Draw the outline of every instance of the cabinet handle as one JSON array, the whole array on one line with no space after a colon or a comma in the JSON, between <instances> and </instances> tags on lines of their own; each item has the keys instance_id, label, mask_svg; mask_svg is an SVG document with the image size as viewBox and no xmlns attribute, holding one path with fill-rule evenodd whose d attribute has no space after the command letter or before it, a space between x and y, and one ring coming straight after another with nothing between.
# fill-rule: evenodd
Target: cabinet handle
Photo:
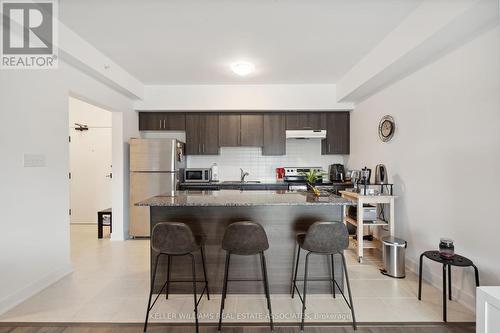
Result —
<instances>
[{"instance_id":1,"label":"cabinet handle","mask_svg":"<svg viewBox=\"0 0 500 333\"><path fill-rule=\"evenodd\" d=\"M200 154L201 150L201 144L198 144L198 151Z\"/></svg>"},{"instance_id":2,"label":"cabinet handle","mask_svg":"<svg viewBox=\"0 0 500 333\"><path fill-rule=\"evenodd\" d=\"M205 148L203 143L202 145L202 150L203 154L205 152Z\"/></svg>"},{"instance_id":3,"label":"cabinet handle","mask_svg":"<svg viewBox=\"0 0 500 333\"><path fill-rule=\"evenodd\" d=\"M166 126L166 121L164 118L163 123L163 127L165 130Z\"/></svg>"},{"instance_id":4,"label":"cabinet handle","mask_svg":"<svg viewBox=\"0 0 500 333\"><path fill-rule=\"evenodd\" d=\"M329 142L328 147L328 152L330 152L331 151L330 144Z\"/></svg>"},{"instance_id":5,"label":"cabinet handle","mask_svg":"<svg viewBox=\"0 0 500 333\"><path fill-rule=\"evenodd\" d=\"M159 123L159 127L161 130L162 126L162 122L160 118Z\"/></svg>"}]
</instances>

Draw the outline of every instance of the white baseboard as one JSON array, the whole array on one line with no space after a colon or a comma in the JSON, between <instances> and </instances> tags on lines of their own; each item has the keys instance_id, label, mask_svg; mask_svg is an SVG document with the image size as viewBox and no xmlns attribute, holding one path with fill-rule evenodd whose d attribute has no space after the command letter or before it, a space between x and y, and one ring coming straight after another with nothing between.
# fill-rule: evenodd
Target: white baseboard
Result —
<instances>
[{"instance_id":1,"label":"white baseboard","mask_svg":"<svg viewBox=\"0 0 500 333\"><path fill-rule=\"evenodd\" d=\"M457 301L473 312L475 312L475 308L476 304L475 296L467 293L463 290L455 287L452 283L453 300ZM423 280L424 280L441 291L442 291L442 277L441 270L438 272L429 268L425 268L423 276ZM406 269L413 272L418 276L419 260L411 258L406 257Z\"/></svg>"},{"instance_id":2,"label":"white baseboard","mask_svg":"<svg viewBox=\"0 0 500 333\"><path fill-rule=\"evenodd\" d=\"M41 291L52 284L56 282L73 271L73 267L70 263L66 263L68 264L63 265L50 273L19 290L7 296L0 300L0 314L4 313L21 303L30 297Z\"/></svg>"}]
</instances>

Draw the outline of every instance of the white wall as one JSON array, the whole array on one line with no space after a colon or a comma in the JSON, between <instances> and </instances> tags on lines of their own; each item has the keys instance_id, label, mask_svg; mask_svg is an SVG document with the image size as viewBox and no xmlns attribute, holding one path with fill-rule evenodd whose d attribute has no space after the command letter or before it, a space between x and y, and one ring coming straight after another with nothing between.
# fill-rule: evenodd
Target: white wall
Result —
<instances>
[{"instance_id":1,"label":"white wall","mask_svg":"<svg viewBox=\"0 0 500 333\"><path fill-rule=\"evenodd\" d=\"M287 140L286 151L286 155L282 156L262 156L260 147L221 147L219 155L201 156L187 156L187 167L211 167L213 163L217 163L219 172L219 179L223 181L228 180L232 181L240 179L240 167L251 174L245 178L251 180L269 181L272 182L276 181L276 177L275 168L287 166L322 167L327 172L329 164L338 163L344 163L344 155L321 155L321 142L319 139L309 140Z\"/></svg>"},{"instance_id":2,"label":"white wall","mask_svg":"<svg viewBox=\"0 0 500 333\"><path fill-rule=\"evenodd\" d=\"M68 99L70 95L86 98L92 103L113 111L127 119L128 123L119 139L123 146L130 135L134 135L132 128L137 129L137 121L131 100L61 61L57 70L6 70L0 72L0 123L4 125L0 133L0 173L1 177L0 200L2 214L0 219L2 240L0 244L0 266L1 272L0 295L0 313L17 304L70 271L71 267L69 256L69 194L68 171ZM45 154L46 167L34 168L23 168L23 153ZM127 180L122 173L115 180L126 185ZM116 167L127 168L126 163L117 160ZM123 210L115 212L119 220L124 217Z\"/></svg>"},{"instance_id":3,"label":"white wall","mask_svg":"<svg viewBox=\"0 0 500 333\"><path fill-rule=\"evenodd\" d=\"M456 251L472 259L480 269L481 283L485 285L500 285L500 268L497 249L500 232L498 213L500 179L497 175L500 165L500 31L498 27L481 35L467 44L380 92L357 105L351 117L351 152L347 165L352 169L384 163L388 168L390 180L396 183L396 234L409 242L407 257L413 270L420 254L423 250L437 249L440 236L454 238ZM473 308L474 283L472 271L455 269L453 280L455 296ZM391 142L384 144L378 139L377 128L379 120L385 114L393 115L397 125L396 135ZM433 275L426 275L432 282L441 285L441 270L437 264L426 264L426 268L432 267Z\"/></svg>"},{"instance_id":4,"label":"white wall","mask_svg":"<svg viewBox=\"0 0 500 333\"><path fill-rule=\"evenodd\" d=\"M136 101L135 110L215 110L219 111L228 110L350 110L354 107L352 103L337 103L335 84L313 84L295 85L264 84L260 85L196 85L174 86L145 86L144 99Z\"/></svg>"}]
</instances>

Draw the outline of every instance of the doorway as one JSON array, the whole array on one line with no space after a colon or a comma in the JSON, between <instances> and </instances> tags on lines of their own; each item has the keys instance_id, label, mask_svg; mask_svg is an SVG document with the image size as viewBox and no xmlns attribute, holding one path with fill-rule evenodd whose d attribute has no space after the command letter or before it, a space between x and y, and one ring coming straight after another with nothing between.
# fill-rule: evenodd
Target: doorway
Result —
<instances>
[{"instance_id":1,"label":"doorway","mask_svg":"<svg viewBox=\"0 0 500 333\"><path fill-rule=\"evenodd\" d=\"M69 97L69 156L70 200L70 224L97 224L97 213L112 207L112 112L88 103L73 97ZM105 228L107 233L109 228Z\"/></svg>"}]
</instances>

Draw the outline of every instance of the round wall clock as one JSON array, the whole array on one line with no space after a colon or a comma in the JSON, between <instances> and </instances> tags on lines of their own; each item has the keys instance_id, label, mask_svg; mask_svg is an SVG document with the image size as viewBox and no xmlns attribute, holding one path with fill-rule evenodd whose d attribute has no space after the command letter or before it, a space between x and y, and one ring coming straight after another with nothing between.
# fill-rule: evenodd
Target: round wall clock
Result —
<instances>
[{"instance_id":1,"label":"round wall clock","mask_svg":"<svg viewBox=\"0 0 500 333\"><path fill-rule=\"evenodd\" d=\"M380 139L384 142L387 142L391 140L395 132L396 126L395 128L395 123L393 117L387 115L383 117L382 118L379 123L378 131Z\"/></svg>"}]
</instances>

